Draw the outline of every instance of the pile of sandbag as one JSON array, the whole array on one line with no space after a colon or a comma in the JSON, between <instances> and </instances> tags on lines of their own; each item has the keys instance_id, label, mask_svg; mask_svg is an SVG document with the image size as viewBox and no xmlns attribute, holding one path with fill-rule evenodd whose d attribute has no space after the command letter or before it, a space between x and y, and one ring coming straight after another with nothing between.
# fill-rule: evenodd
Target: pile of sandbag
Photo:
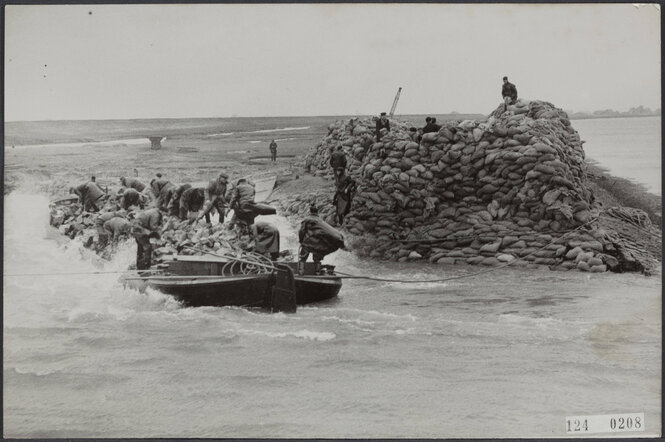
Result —
<instances>
[{"instance_id":1,"label":"pile of sandbag","mask_svg":"<svg viewBox=\"0 0 665 442\"><path fill-rule=\"evenodd\" d=\"M332 151L341 145L348 159L347 172L358 182L358 191L344 226L351 234L375 236L379 245L370 254L377 258L398 260L427 259L433 262L496 265L519 259L515 264L535 264L597 272L618 268L617 260L607 253L616 252L607 247L607 236L592 225L600 213L586 184L586 166L582 142L563 111L544 101L519 101L505 109L501 104L487 120L445 122L438 132L424 134L420 140L405 124L391 120L391 131L376 143L371 119L339 121L329 126L329 132L307 155L304 165L318 174L332 174L328 162ZM286 211L301 214L306 204L296 204Z\"/></svg>"},{"instance_id":2,"label":"pile of sandbag","mask_svg":"<svg viewBox=\"0 0 665 442\"><path fill-rule=\"evenodd\" d=\"M152 262L157 263L169 258L174 254L187 255L201 255L208 252L224 255L236 255L242 249L248 246L250 239L247 235L239 236L236 231L229 229L227 225L218 224L211 226L200 223L190 224L187 220L183 221L176 217L163 214L162 223L159 230L160 238L154 241ZM117 207L109 199L99 213L81 212L81 206L77 201L69 204L52 204L50 214L50 224L62 233L72 239L79 238L84 246L94 250L101 255L108 258L112 254L115 244L100 240L97 228L97 220L100 214L109 211L116 211ZM125 217L132 218L133 214L128 212ZM138 208L129 211L135 213Z\"/></svg>"}]
</instances>

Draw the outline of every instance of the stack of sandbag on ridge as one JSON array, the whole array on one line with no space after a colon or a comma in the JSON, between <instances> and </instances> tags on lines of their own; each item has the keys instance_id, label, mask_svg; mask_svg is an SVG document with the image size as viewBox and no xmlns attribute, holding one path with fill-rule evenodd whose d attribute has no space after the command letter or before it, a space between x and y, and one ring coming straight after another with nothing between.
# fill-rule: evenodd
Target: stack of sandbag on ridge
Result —
<instances>
[{"instance_id":1,"label":"stack of sandbag on ridge","mask_svg":"<svg viewBox=\"0 0 665 442\"><path fill-rule=\"evenodd\" d=\"M154 241L153 262L157 263L169 258L174 254L187 255L203 255L206 251L222 255L237 255L240 249L246 247L250 239L246 236L239 238L235 232L220 224L210 226L200 223L190 225L187 220L183 221L176 217L163 214L162 224L159 229L160 239ZM79 238L84 247L92 249L104 257L108 258L113 254L115 243L100 241L97 229L97 220L101 213L117 210L114 205L109 199L98 213L82 212L81 206L77 201L70 204L52 204L50 208L50 224L71 239ZM124 238L132 238L129 234Z\"/></svg>"},{"instance_id":2,"label":"stack of sandbag on ridge","mask_svg":"<svg viewBox=\"0 0 665 442\"><path fill-rule=\"evenodd\" d=\"M378 142L374 141L373 122L368 119L339 121L329 126L329 132L307 155L304 163L318 174L332 174L328 162L332 151L341 145L348 158L347 171L360 185L344 227L355 235L372 235L378 244L370 254L376 258L404 260L426 258L433 262L495 265L515 260L517 265L544 265L598 272L620 267L606 235L589 223L598 217L599 210L586 184L586 166L582 142L563 111L546 102L521 100L505 109L502 103L486 120L444 122L438 133L426 133L418 143L406 124L391 120L391 131ZM302 215L305 204L286 211Z\"/></svg>"}]
</instances>

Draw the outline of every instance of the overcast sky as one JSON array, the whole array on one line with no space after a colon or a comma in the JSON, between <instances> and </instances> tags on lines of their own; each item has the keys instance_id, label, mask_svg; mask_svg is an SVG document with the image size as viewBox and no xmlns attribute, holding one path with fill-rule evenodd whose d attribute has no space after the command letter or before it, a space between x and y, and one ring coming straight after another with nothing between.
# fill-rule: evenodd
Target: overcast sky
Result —
<instances>
[{"instance_id":1,"label":"overcast sky","mask_svg":"<svg viewBox=\"0 0 665 442\"><path fill-rule=\"evenodd\" d=\"M507 74L523 98L547 100L564 109L587 111L610 108L623 111L635 106L660 107L660 12L655 6L611 5L519 5L380 4L288 5L23 5L6 7L5 64L5 120L13 120L316 115L373 114L389 110L398 87L404 87L396 114L467 112L487 114L500 103L501 78Z\"/></svg>"}]
</instances>

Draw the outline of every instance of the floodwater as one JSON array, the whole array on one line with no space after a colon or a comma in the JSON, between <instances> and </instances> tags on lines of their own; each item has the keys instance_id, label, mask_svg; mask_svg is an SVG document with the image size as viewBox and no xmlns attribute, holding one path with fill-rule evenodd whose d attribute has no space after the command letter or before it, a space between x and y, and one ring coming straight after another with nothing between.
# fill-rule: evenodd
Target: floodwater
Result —
<instances>
[{"instance_id":1,"label":"floodwater","mask_svg":"<svg viewBox=\"0 0 665 442\"><path fill-rule=\"evenodd\" d=\"M661 117L612 118L579 120L571 121L572 126L579 132L581 139L587 141L583 146L587 157L596 160L602 166L606 168L614 175L627 178L644 185L651 192L657 195L661 195L661 151L662 147L661 128Z\"/></svg>"},{"instance_id":2,"label":"floodwater","mask_svg":"<svg viewBox=\"0 0 665 442\"><path fill-rule=\"evenodd\" d=\"M112 262L102 263L72 242L55 241L57 234L49 233L47 197L16 191L5 197L3 359L4 437L17 438L220 437L351 438L386 437L565 437L565 416L645 412L646 432L622 435L659 435L661 431L661 277L511 269L471 276L487 268L367 262L341 251L326 259L348 273L412 280L469 274L470 278L441 283L407 284L346 279L338 300L298 309L296 314L272 314L238 308L181 308L172 298L153 291L146 294L124 289L117 281L118 273L133 260L134 244L125 244ZM284 218L271 217L283 234L283 247L295 248L295 233Z\"/></svg>"}]
</instances>

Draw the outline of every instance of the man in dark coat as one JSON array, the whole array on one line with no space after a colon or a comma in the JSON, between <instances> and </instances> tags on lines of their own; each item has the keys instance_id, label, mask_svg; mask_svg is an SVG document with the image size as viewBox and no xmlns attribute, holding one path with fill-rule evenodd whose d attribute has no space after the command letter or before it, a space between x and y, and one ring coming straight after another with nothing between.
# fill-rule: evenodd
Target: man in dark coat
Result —
<instances>
[{"instance_id":1,"label":"man in dark coat","mask_svg":"<svg viewBox=\"0 0 665 442\"><path fill-rule=\"evenodd\" d=\"M188 188L182 194L179 203L179 216L181 220L186 220L189 212L197 212L203 207L205 200L205 190L202 188Z\"/></svg>"},{"instance_id":2,"label":"man in dark coat","mask_svg":"<svg viewBox=\"0 0 665 442\"><path fill-rule=\"evenodd\" d=\"M299 251L299 263L298 270L300 274L304 274L304 265L311 252L313 259L316 265L316 272L320 271L321 261L326 255L344 247L344 240L343 235L323 220L318 215L318 210L316 206L310 206L310 215L302 221L299 231L300 250Z\"/></svg>"},{"instance_id":3,"label":"man in dark coat","mask_svg":"<svg viewBox=\"0 0 665 442\"><path fill-rule=\"evenodd\" d=\"M196 219L197 221L204 217L205 217L207 223L210 223L210 211L215 208L219 216L219 223L223 223L225 215L225 207L228 177L226 173L222 172L216 179L210 181L204 191L205 201L202 212Z\"/></svg>"},{"instance_id":4,"label":"man in dark coat","mask_svg":"<svg viewBox=\"0 0 665 442\"><path fill-rule=\"evenodd\" d=\"M390 130L390 124L385 112L382 112L379 119L377 119L376 124L376 134L377 142L380 141L382 135L381 134L381 130L384 129L389 132Z\"/></svg>"},{"instance_id":5,"label":"man in dark coat","mask_svg":"<svg viewBox=\"0 0 665 442\"><path fill-rule=\"evenodd\" d=\"M175 189L175 185L168 180L161 177L161 173L159 176L151 181L150 186L153 194L156 200L156 207L162 210L166 211L168 207L168 204Z\"/></svg>"},{"instance_id":6,"label":"man in dark coat","mask_svg":"<svg viewBox=\"0 0 665 442\"><path fill-rule=\"evenodd\" d=\"M269 148L271 156L271 161L275 162L276 161L277 149L277 144L274 139L270 142Z\"/></svg>"},{"instance_id":7,"label":"man in dark coat","mask_svg":"<svg viewBox=\"0 0 665 442\"><path fill-rule=\"evenodd\" d=\"M178 216L180 209L180 200L184 192L192 187L191 184L182 184L177 186L173 192L170 200L168 204L167 209L169 215L174 216Z\"/></svg>"},{"instance_id":8,"label":"man in dark coat","mask_svg":"<svg viewBox=\"0 0 665 442\"><path fill-rule=\"evenodd\" d=\"M516 103L517 97L517 90L514 84L510 83L507 76L504 76L503 79L502 92L502 96L504 100L505 105L504 109L507 109L507 105Z\"/></svg>"},{"instance_id":9,"label":"man in dark coat","mask_svg":"<svg viewBox=\"0 0 665 442\"><path fill-rule=\"evenodd\" d=\"M147 201L147 197L135 189L133 188L125 188L119 198L121 207L125 210L134 205L139 207L143 209Z\"/></svg>"},{"instance_id":10,"label":"man in dark coat","mask_svg":"<svg viewBox=\"0 0 665 442\"><path fill-rule=\"evenodd\" d=\"M119 182L120 180L120 183L123 187L132 188L138 191L139 192L143 192L146 186L142 182L135 178L129 177L120 177Z\"/></svg>"},{"instance_id":11,"label":"man in dark coat","mask_svg":"<svg viewBox=\"0 0 665 442\"><path fill-rule=\"evenodd\" d=\"M127 214L123 211L111 211L109 212L103 212L99 214L95 220L95 224L98 237L97 246L98 250L103 249L108 243L109 238L108 233L105 229L104 226L106 222L114 218L123 217Z\"/></svg>"},{"instance_id":12,"label":"man in dark coat","mask_svg":"<svg viewBox=\"0 0 665 442\"><path fill-rule=\"evenodd\" d=\"M251 226L251 231L254 242L254 251L265 256L270 257L270 259L275 260L279 257L280 247L280 234L278 229L269 223L263 222L257 222Z\"/></svg>"},{"instance_id":13,"label":"man in dark coat","mask_svg":"<svg viewBox=\"0 0 665 442\"><path fill-rule=\"evenodd\" d=\"M333 205L335 206L337 218L339 225L343 225L344 218L350 211L353 198L356 188L356 182L343 171L342 173L336 176L336 192L333 198Z\"/></svg>"},{"instance_id":14,"label":"man in dark coat","mask_svg":"<svg viewBox=\"0 0 665 442\"><path fill-rule=\"evenodd\" d=\"M254 219L260 215L276 214L276 210L272 207L265 204L259 204L255 202L255 189L254 185L242 177L238 180L237 184L230 193L229 207L233 208L236 218L244 227L248 227L254 224Z\"/></svg>"},{"instance_id":15,"label":"man in dark coat","mask_svg":"<svg viewBox=\"0 0 665 442\"><path fill-rule=\"evenodd\" d=\"M101 188L94 182L91 181L75 187L70 188L69 192L77 195L84 210L90 212L98 212L102 202L107 196Z\"/></svg>"},{"instance_id":16,"label":"man in dark coat","mask_svg":"<svg viewBox=\"0 0 665 442\"><path fill-rule=\"evenodd\" d=\"M347 165L347 161L346 156L343 150L343 145L338 145L337 147L331 154L329 162L331 167L335 170L339 168L345 169Z\"/></svg>"},{"instance_id":17,"label":"man in dark coat","mask_svg":"<svg viewBox=\"0 0 665 442\"><path fill-rule=\"evenodd\" d=\"M162 214L158 208L153 208L140 212L132 224L131 232L137 243L137 257L136 266L137 270L146 270L150 268L152 259L152 246L150 239L160 237L158 230L162 220Z\"/></svg>"}]
</instances>

